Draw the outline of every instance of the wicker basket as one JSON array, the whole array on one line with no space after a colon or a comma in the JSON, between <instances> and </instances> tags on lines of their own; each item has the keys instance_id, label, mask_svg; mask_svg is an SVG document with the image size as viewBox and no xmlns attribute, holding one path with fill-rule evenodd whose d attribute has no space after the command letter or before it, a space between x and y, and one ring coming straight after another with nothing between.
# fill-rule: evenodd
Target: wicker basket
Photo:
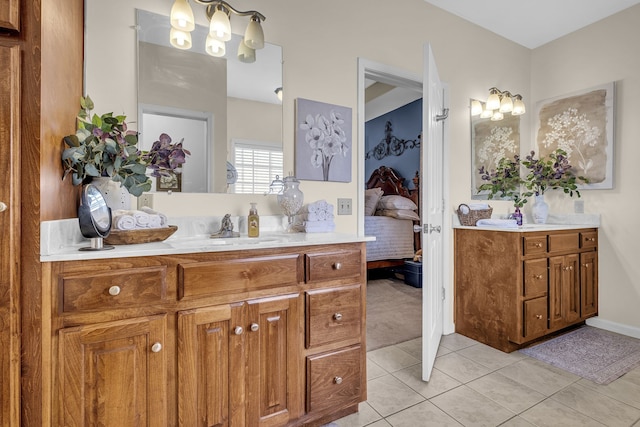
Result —
<instances>
[{"instance_id":1,"label":"wicker basket","mask_svg":"<svg viewBox=\"0 0 640 427\"><path fill-rule=\"evenodd\" d=\"M481 219L487 219L491 218L492 213L493 209L490 205L488 209L471 210L468 205L464 204L460 204L456 212L460 222L464 226L475 226L477 221ZM464 206L466 209L467 213L463 213L461 208Z\"/></svg>"}]
</instances>

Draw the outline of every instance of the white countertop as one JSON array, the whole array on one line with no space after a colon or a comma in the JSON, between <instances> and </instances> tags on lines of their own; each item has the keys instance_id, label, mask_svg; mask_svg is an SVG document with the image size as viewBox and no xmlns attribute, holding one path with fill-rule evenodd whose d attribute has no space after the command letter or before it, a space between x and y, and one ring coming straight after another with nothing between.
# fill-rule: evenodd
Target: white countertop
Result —
<instances>
[{"instance_id":1,"label":"white countertop","mask_svg":"<svg viewBox=\"0 0 640 427\"><path fill-rule=\"evenodd\" d=\"M598 228L600 225L600 215L596 214L568 214L556 215L550 214L546 224L525 223L521 226L508 228L504 227L482 226L462 226L459 221L457 215L454 215L453 224L453 228L464 229L512 232L540 232L562 230L580 229L587 228Z\"/></svg>"},{"instance_id":2,"label":"white countertop","mask_svg":"<svg viewBox=\"0 0 640 427\"><path fill-rule=\"evenodd\" d=\"M233 251L317 245L363 242L375 240L375 237L338 233L289 233L282 231L282 226L268 226L266 231L262 229L259 238L248 238L246 232L242 233L242 222L238 228L241 234L239 238L209 238L210 234L218 229L220 219L214 218L195 217L191 218L170 219L169 224L178 224L178 231L166 240L162 242L127 245L117 245L112 250L91 251L79 250L90 245L90 241L81 236L77 219L41 222L41 262L65 261L163 255L209 252ZM264 223L271 223L264 217ZM233 219L237 223L239 218Z\"/></svg>"}]
</instances>

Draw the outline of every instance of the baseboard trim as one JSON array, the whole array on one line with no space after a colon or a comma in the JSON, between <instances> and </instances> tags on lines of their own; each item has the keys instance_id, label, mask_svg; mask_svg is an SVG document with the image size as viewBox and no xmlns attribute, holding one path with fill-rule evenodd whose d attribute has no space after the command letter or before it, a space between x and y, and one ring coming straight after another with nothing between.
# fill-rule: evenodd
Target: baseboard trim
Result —
<instances>
[{"instance_id":1,"label":"baseboard trim","mask_svg":"<svg viewBox=\"0 0 640 427\"><path fill-rule=\"evenodd\" d=\"M622 324L595 317L586 320L587 325L606 330L628 336L635 338L640 339L640 328L632 326Z\"/></svg>"}]
</instances>

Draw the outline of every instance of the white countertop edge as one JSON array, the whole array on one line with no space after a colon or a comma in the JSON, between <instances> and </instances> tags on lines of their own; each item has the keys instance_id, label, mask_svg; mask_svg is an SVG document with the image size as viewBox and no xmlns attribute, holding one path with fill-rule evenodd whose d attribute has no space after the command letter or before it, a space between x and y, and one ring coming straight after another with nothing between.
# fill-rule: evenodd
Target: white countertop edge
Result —
<instances>
[{"instance_id":1,"label":"white countertop edge","mask_svg":"<svg viewBox=\"0 0 640 427\"><path fill-rule=\"evenodd\" d=\"M586 228L600 228L600 214L550 214L546 224L538 224L526 223L522 226L510 228L503 227L475 226L462 226L457 215L453 215L452 225L454 229L465 229L497 231L516 232L530 232L579 229ZM492 216L492 218L500 219L500 216Z\"/></svg>"}]
</instances>

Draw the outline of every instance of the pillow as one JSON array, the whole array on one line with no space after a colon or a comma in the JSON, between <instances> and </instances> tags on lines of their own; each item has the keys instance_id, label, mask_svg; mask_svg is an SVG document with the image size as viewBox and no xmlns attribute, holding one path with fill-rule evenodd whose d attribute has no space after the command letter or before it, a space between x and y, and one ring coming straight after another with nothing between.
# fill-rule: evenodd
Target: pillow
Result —
<instances>
[{"instance_id":1,"label":"pillow","mask_svg":"<svg viewBox=\"0 0 640 427\"><path fill-rule=\"evenodd\" d=\"M376 207L378 203L384 192L381 188L374 188L365 190L365 203L364 216L370 216L374 215Z\"/></svg>"},{"instance_id":2,"label":"pillow","mask_svg":"<svg viewBox=\"0 0 640 427\"><path fill-rule=\"evenodd\" d=\"M420 221L420 218L417 213L412 210L406 209L383 209L376 211L376 215L381 216L385 216L392 217L398 219L408 219L416 221Z\"/></svg>"},{"instance_id":3,"label":"pillow","mask_svg":"<svg viewBox=\"0 0 640 427\"><path fill-rule=\"evenodd\" d=\"M397 195L389 195L387 196L382 196L378 204L377 209L393 209L414 210L418 209L415 203L411 200L405 197Z\"/></svg>"}]
</instances>

